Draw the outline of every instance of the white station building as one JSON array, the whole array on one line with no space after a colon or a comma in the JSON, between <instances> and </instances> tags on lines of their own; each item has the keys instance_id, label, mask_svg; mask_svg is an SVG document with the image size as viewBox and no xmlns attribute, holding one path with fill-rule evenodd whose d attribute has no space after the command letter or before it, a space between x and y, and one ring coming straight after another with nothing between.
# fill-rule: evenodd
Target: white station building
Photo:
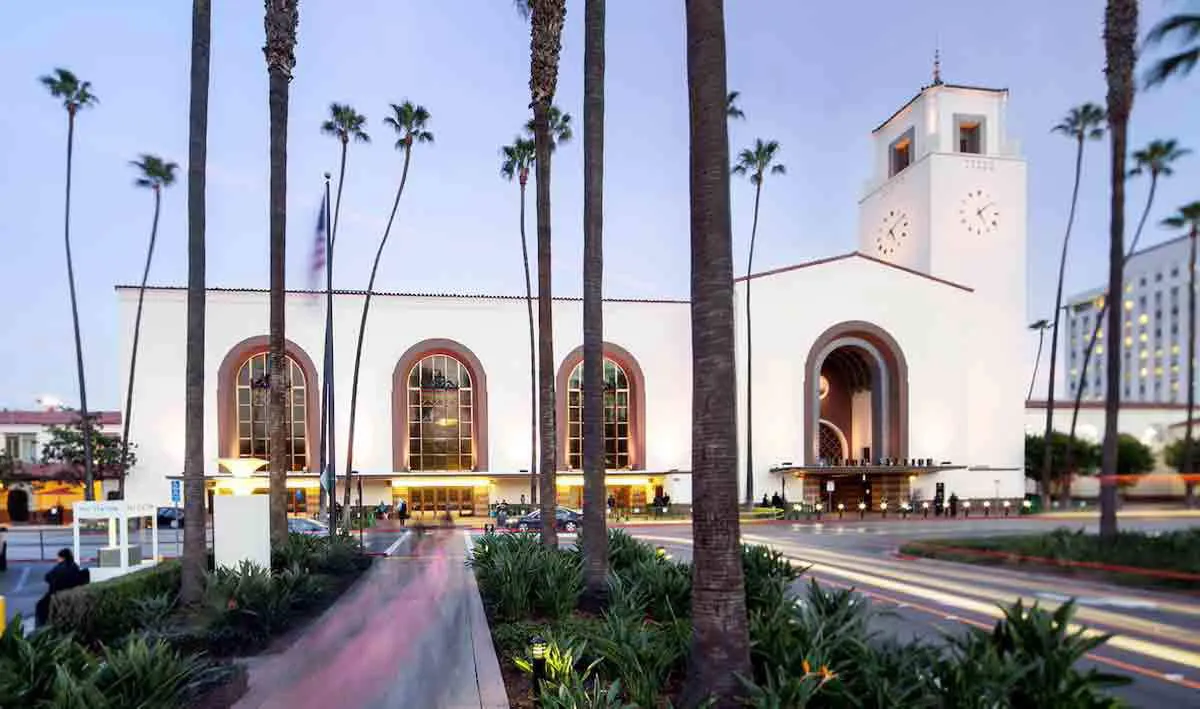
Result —
<instances>
[{"instance_id":1,"label":"white station building","mask_svg":"<svg viewBox=\"0 0 1200 709\"><path fill-rule=\"evenodd\" d=\"M1026 164L1006 132L1007 91L936 83L925 88L872 132L875 165L861 201L857 247L848 253L758 274L736 283L739 398L701 404L737 406L742 450L746 451L746 288L753 290L753 487L755 499L781 491L790 502L896 504L955 493L962 499L1018 499L1024 494L1023 451L1026 375ZM374 296L362 361L354 451L366 505L406 500L412 514L480 515L501 499L515 504L529 494L531 449L529 339L525 299L507 296L385 293ZM662 493L681 504L691 503L691 393L690 306L686 300L613 300L605 301L605 444L610 490L620 505L637 508ZM269 293L261 289L211 289L207 297L205 456L211 495L266 486L262 478L229 479L218 460L266 456L265 383ZM183 468L186 289L166 287L147 291L130 437L138 444L138 463L128 480L129 498L169 502L170 482ZM290 479L294 514L315 513L324 302L319 294L296 292L287 294L287 353L290 360ZM563 297L554 304L560 502L580 504L578 376L582 326L581 302ZM352 363L364 293L339 292L334 295L338 468L344 474ZM137 288L119 287L121 362L129 361ZM737 475L744 489L745 459Z\"/></svg>"}]
</instances>

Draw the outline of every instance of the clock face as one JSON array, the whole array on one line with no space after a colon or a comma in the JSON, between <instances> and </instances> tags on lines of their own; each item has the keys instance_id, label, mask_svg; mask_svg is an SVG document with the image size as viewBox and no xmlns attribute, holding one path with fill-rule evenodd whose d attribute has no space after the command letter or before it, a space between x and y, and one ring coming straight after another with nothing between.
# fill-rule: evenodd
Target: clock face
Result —
<instances>
[{"instance_id":1,"label":"clock face","mask_svg":"<svg viewBox=\"0 0 1200 709\"><path fill-rule=\"evenodd\" d=\"M997 200L985 190L977 188L969 192L960 202L958 215L961 227L971 234L980 235L990 234L999 228L1000 216Z\"/></svg>"},{"instance_id":2,"label":"clock face","mask_svg":"<svg viewBox=\"0 0 1200 709\"><path fill-rule=\"evenodd\" d=\"M908 236L910 228L910 219L904 211L899 209L892 209L883 215L876 231L876 243L877 253L882 256L892 256Z\"/></svg>"}]
</instances>

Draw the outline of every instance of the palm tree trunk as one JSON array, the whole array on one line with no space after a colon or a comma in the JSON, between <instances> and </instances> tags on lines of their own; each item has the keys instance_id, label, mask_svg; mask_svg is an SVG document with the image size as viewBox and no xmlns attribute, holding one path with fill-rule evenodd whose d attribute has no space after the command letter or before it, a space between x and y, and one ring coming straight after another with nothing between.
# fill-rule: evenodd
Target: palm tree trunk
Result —
<instances>
[{"instance_id":1,"label":"palm tree trunk","mask_svg":"<svg viewBox=\"0 0 1200 709\"><path fill-rule=\"evenodd\" d=\"M188 275L186 341L184 493L184 537L180 599L184 605L199 603L203 590L207 559L204 465L204 397L205 315L206 297L205 200L211 21L211 0L193 0L193 14L190 83L188 190Z\"/></svg>"},{"instance_id":2,"label":"palm tree trunk","mask_svg":"<svg viewBox=\"0 0 1200 709\"><path fill-rule=\"evenodd\" d=\"M340 207L344 183L344 179L346 164L348 140L343 139L342 144L339 172L338 184L332 223L330 230L331 234L330 239L335 242L336 238L340 214Z\"/></svg>"},{"instance_id":3,"label":"palm tree trunk","mask_svg":"<svg viewBox=\"0 0 1200 709\"><path fill-rule=\"evenodd\" d=\"M541 537L544 545L555 549L558 544L555 524L557 501L556 479L557 461L555 378L553 335L551 260L550 180L551 142L548 119L549 102L539 102L534 104L536 192L538 299L538 350L540 460L539 465L539 499L543 523Z\"/></svg>"},{"instance_id":4,"label":"palm tree trunk","mask_svg":"<svg viewBox=\"0 0 1200 709\"><path fill-rule=\"evenodd\" d=\"M751 279L753 259L763 175L760 174L756 187L752 231L748 253L745 287L746 299L745 315L746 329L747 402L746 417L747 428L746 436L745 504L747 508L752 507L754 500L753 468L753 370L751 299Z\"/></svg>"},{"instance_id":5,"label":"palm tree trunk","mask_svg":"<svg viewBox=\"0 0 1200 709\"><path fill-rule=\"evenodd\" d=\"M1027 394L1027 401L1032 398L1033 391L1039 366L1044 343L1045 328L1044 327L1039 330L1039 341L1037 351L1035 357L1035 366L1031 378L1031 380Z\"/></svg>"},{"instance_id":6,"label":"palm tree trunk","mask_svg":"<svg viewBox=\"0 0 1200 709\"><path fill-rule=\"evenodd\" d=\"M368 315L379 263L390 234L406 182L411 156L411 145L406 146L401 178L386 227L376 252L366 291L357 339L351 385L351 392L347 446L347 457L343 503L343 528L347 534L350 530L350 510L352 482L354 471L353 463L357 397L362 352Z\"/></svg>"},{"instance_id":7,"label":"palm tree trunk","mask_svg":"<svg viewBox=\"0 0 1200 709\"><path fill-rule=\"evenodd\" d=\"M1107 108L1111 148L1110 255L1108 292L1110 298L1121 295L1125 256L1123 250L1127 141L1127 129L1134 96L1134 72L1138 9L1137 0L1107 0L1104 37L1106 50ZM1117 501L1118 421L1120 406L1120 363L1121 309L1110 307L1108 315L1106 378L1105 435L1103 444L1100 501L1100 536L1111 539L1117 532L1116 505Z\"/></svg>"},{"instance_id":8,"label":"palm tree trunk","mask_svg":"<svg viewBox=\"0 0 1200 709\"><path fill-rule=\"evenodd\" d=\"M84 367L70 235L70 210L73 154L73 140L75 121L75 109L69 107L64 220L64 237L76 356L77 373L80 398L80 423L84 440L85 500L94 500L93 450L91 438L91 423L87 403Z\"/></svg>"},{"instance_id":9,"label":"palm tree trunk","mask_svg":"<svg viewBox=\"0 0 1200 709\"><path fill-rule=\"evenodd\" d=\"M1054 310L1049 368L1049 373L1041 482L1044 508L1049 510L1051 501L1051 485L1053 474L1052 468L1051 443L1055 397L1055 384L1057 357L1065 271L1070 236L1076 210L1081 173L1084 144L1084 136L1079 136L1077 143L1077 152L1072 197L1067 226L1063 241L1059 267Z\"/></svg>"},{"instance_id":10,"label":"palm tree trunk","mask_svg":"<svg viewBox=\"0 0 1200 709\"><path fill-rule=\"evenodd\" d=\"M734 341L732 245L729 202L730 178L726 109L727 91L723 0L688 0L686 4L687 32L687 67L690 118L691 286L693 407L692 456L693 486L693 551L692 640L684 705L695 706L712 694L718 698L717 707L737 707L741 686L737 676L751 676L738 512L735 348Z\"/></svg>"},{"instance_id":11,"label":"palm tree trunk","mask_svg":"<svg viewBox=\"0 0 1200 709\"><path fill-rule=\"evenodd\" d=\"M608 587L605 475L603 361L603 318L602 285L603 263L603 211L605 35L605 0L585 0L584 104L584 249L583 272L583 383L582 439L584 529L582 539L586 588L583 598L584 606L596 611L603 607Z\"/></svg>"},{"instance_id":12,"label":"palm tree trunk","mask_svg":"<svg viewBox=\"0 0 1200 709\"><path fill-rule=\"evenodd\" d=\"M268 358L269 388L268 412L270 497L270 532L273 545L281 545L287 541L287 498L286 481L291 459L288 448L290 417L290 378L285 359L285 303L287 156L287 135L289 78L285 73L272 69L269 74L270 148L269 224L270 240L270 291L269 354Z\"/></svg>"},{"instance_id":13,"label":"palm tree trunk","mask_svg":"<svg viewBox=\"0 0 1200 709\"><path fill-rule=\"evenodd\" d=\"M124 499L127 470L125 466L129 452L129 435L132 412L133 392L145 290L152 261L160 212L161 198L161 189L155 186L154 191L155 203L151 235L142 279L139 290L135 321L125 406L123 418L123 427L121 443L121 457L119 464L118 497Z\"/></svg>"},{"instance_id":14,"label":"palm tree trunk","mask_svg":"<svg viewBox=\"0 0 1200 709\"><path fill-rule=\"evenodd\" d=\"M1092 351L1098 339L1104 317L1111 302L1111 298L1106 297L1097 315L1092 334L1087 347L1084 352L1076 388L1066 454L1066 477L1063 488L1063 499L1064 507L1069 507L1071 503L1071 486L1074 473L1074 453L1077 422L1082 400L1083 385L1087 377ZM1125 264L1135 251L1153 203L1156 190L1157 174L1152 172L1151 181L1146 203L1133 239L1124 256Z\"/></svg>"},{"instance_id":15,"label":"palm tree trunk","mask_svg":"<svg viewBox=\"0 0 1200 709\"><path fill-rule=\"evenodd\" d=\"M1191 476L1195 474L1195 457L1193 447L1193 414L1195 402L1195 368L1196 354L1195 350L1196 292L1197 230L1194 224L1190 232L1188 319L1188 383L1184 462L1185 478L1185 501L1188 508L1195 504L1195 482Z\"/></svg>"},{"instance_id":16,"label":"palm tree trunk","mask_svg":"<svg viewBox=\"0 0 1200 709\"><path fill-rule=\"evenodd\" d=\"M537 395L538 390L536 368L535 321L533 311L533 301L530 269L525 226L526 182L526 175L520 176L520 231L526 294L526 302L529 328L530 414L530 423L531 459L529 471L530 477L530 504L536 504L538 497L538 418Z\"/></svg>"}]
</instances>

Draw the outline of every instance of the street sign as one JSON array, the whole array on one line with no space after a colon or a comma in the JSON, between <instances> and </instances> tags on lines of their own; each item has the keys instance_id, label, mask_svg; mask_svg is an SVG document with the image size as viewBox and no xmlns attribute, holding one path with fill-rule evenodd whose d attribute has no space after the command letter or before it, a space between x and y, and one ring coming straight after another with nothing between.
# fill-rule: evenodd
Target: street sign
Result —
<instances>
[{"instance_id":1,"label":"street sign","mask_svg":"<svg viewBox=\"0 0 1200 709\"><path fill-rule=\"evenodd\" d=\"M181 500L181 480L171 480L171 496L172 502L178 504Z\"/></svg>"},{"instance_id":2,"label":"street sign","mask_svg":"<svg viewBox=\"0 0 1200 709\"><path fill-rule=\"evenodd\" d=\"M831 493L835 491L835 484L833 480L826 481L826 491Z\"/></svg>"}]
</instances>

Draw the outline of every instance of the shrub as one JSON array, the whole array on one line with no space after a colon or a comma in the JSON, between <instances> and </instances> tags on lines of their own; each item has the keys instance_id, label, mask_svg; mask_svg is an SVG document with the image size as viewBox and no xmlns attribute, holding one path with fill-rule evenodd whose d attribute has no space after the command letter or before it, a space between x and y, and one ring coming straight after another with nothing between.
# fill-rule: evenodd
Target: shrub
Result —
<instances>
[{"instance_id":1,"label":"shrub","mask_svg":"<svg viewBox=\"0 0 1200 709\"><path fill-rule=\"evenodd\" d=\"M371 561L355 538L349 535L323 536L319 537L295 533L290 533L286 542L272 549L272 570L280 571L296 567L312 573L340 576L352 575L366 569Z\"/></svg>"},{"instance_id":2,"label":"shrub","mask_svg":"<svg viewBox=\"0 0 1200 709\"><path fill-rule=\"evenodd\" d=\"M547 550L543 548L536 568L532 570L535 575L534 588L534 611L548 618L561 618L571 613L576 607L583 588L582 566L577 556L555 549Z\"/></svg>"},{"instance_id":3,"label":"shrub","mask_svg":"<svg viewBox=\"0 0 1200 709\"><path fill-rule=\"evenodd\" d=\"M619 679L606 685L600 677L583 678L573 674L568 681L545 689L541 697L541 708L546 709L636 709L637 705L624 703L621 698L621 685Z\"/></svg>"},{"instance_id":4,"label":"shrub","mask_svg":"<svg viewBox=\"0 0 1200 709\"><path fill-rule=\"evenodd\" d=\"M551 618L563 617L576 607L582 588L582 569L579 555L568 551L544 548L537 535L529 534L490 535L477 539L468 564L474 568L484 601L495 618L502 620L514 620L540 615Z\"/></svg>"},{"instance_id":5,"label":"shrub","mask_svg":"<svg viewBox=\"0 0 1200 709\"><path fill-rule=\"evenodd\" d=\"M662 624L646 620L636 608L618 599L603 616L603 621L596 629L591 643L600 659L600 671L619 679L628 699L638 706L653 707L671 672L681 666L690 642L690 625L685 620Z\"/></svg>"},{"instance_id":6,"label":"shrub","mask_svg":"<svg viewBox=\"0 0 1200 709\"><path fill-rule=\"evenodd\" d=\"M655 620L667 622L677 619L690 617L692 585L692 565L685 562L676 562L657 558L651 561L641 560L628 575L641 585L646 599L645 610Z\"/></svg>"},{"instance_id":7,"label":"shrub","mask_svg":"<svg viewBox=\"0 0 1200 709\"><path fill-rule=\"evenodd\" d=\"M0 707L78 707L90 709L171 709L182 705L184 696L214 671L212 666L198 656L183 656L164 642L148 643L136 637L116 648L104 648L99 656L94 655L70 636L50 630L24 636L19 616L0 638Z\"/></svg>"},{"instance_id":8,"label":"shrub","mask_svg":"<svg viewBox=\"0 0 1200 709\"><path fill-rule=\"evenodd\" d=\"M241 652L261 647L271 636L284 630L301 614L317 603L327 591L327 583L321 578L294 567L275 576L259 565L244 560L237 568L222 568L209 576L206 591L206 603L208 614L208 640L217 653Z\"/></svg>"},{"instance_id":9,"label":"shrub","mask_svg":"<svg viewBox=\"0 0 1200 709\"><path fill-rule=\"evenodd\" d=\"M783 603L792 596L790 589L791 584L802 575L805 569L798 569L785 559L783 554L764 545L742 545L742 560L747 609L749 613L759 609L773 608Z\"/></svg>"},{"instance_id":10,"label":"shrub","mask_svg":"<svg viewBox=\"0 0 1200 709\"><path fill-rule=\"evenodd\" d=\"M180 564L176 561L167 561L150 568L105 581L85 585L54 594L50 604L50 622L73 633L78 640L88 645L113 642L141 628L138 600L162 596L173 599L177 596L181 577Z\"/></svg>"},{"instance_id":11,"label":"shrub","mask_svg":"<svg viewBox=\"0 0 1200 709\"><path fill-rule=\"evenodd\" d=\"M641 561L653 561L656 557L655 548L645 542L636 539L622 529L609 529L608 555L610 572L619 574L625 573L635 568Z\"/></svg>"}]
</instances>

